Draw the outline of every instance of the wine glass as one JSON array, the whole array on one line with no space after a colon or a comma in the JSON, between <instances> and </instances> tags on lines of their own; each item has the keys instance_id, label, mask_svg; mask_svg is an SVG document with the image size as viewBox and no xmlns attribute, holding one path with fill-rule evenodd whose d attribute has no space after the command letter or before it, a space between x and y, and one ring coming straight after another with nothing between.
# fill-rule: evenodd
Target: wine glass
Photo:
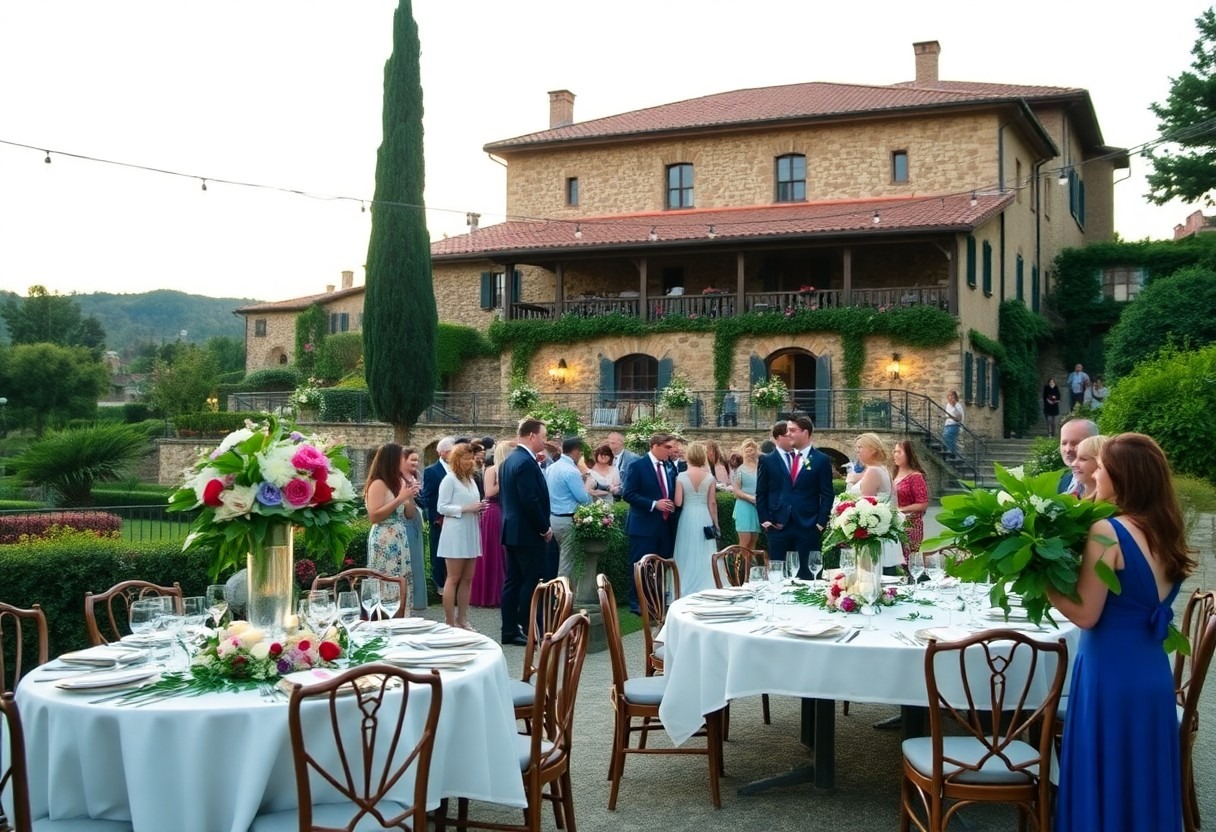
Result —
<instances>
[{"instance_id":1,"label":"wine glass","mask_svg":"<svg viewBox=\"0 0 1216 832\"><path fill-rule=\"evenodd\" d=\"M808 567L811 572L813 581L817 582L823 567L823 560L821 551L811 550L808 556Z\"/></svg>"},{"instance_id":2,"label":"wine glass","mask_svg":"<svg viewBox=\"0 0 1216 832\"><path fill-rule=\"evenodd\" d=\"M960 609L960 590L959 583L954 580L940 582L937 589L938 597L938 606L947 610L947 624L953 624L953 614Z\"/></svg>"},{"instance_id":3,"label":"wine glass","mask_svg":"<svg viewBox=\"0 0 1216 832\"><path fill-rule=\"evenodd\" d=\"M207 602L208 610L218 629L220 622L222 618L227 611L229 606L226 594L226 589L225 585L219 584L214 585L210 585L206 588L205 597Z\"/></svg>"},{"instance_id":4,"label":"wine glass","mask_svg":"<svg viewBox=\"0 0 1216 832\"><path fill-rule=\"evenodd\" d=\"M858 574L858 592L866 603L866 615L867 621L865 629L870 630L876 629L874 619L877 611L875 605L882 590L881 585L881 570L875 563L875 568L871 569L860 570Z\"/></svg>"},{"instance_id":5,"label":"wine glass","mask_svg":"<svg viewBox=\"0 0 1216 832\"><path fill-rule=\"evenodd\" d=\"M178 611L175 597L164 596L159 599L160 603L159 612L154 624L154 630L162 636L168 653L165 664L166 669L175 669L176 662L174 656L180 634L185 624L184 614Z\"/></svg>"},{"instance_id":6,"label":"wine glass","mask_svg":"<svg viewBox=\"0 0 1216 832\"><path fill-rule=\"evenodd\" d=\"M844 573L846 585L851 585L856 577L857 565L855 550L848 548L843 548L839 550L839 562L840 570Z\"/></svg>"},{"instance_id":7,"label":"wine glass","mask_svg":"<svg viewBox=\"0 0 1216 832\"><path fill-rule=\"evenodd\" d=\"M131 602L129 609L129 624L133 634L142 638L147 638L152 634L156 626L157 619L161 615L163 608L160 597L149 597L137 599Z\"/></svg>"},{"instance_id":8,"label":"wine glass","mask_svg":"<svg viewBox=\"0 0 1216 832\"><path fill-rule=\"evenodd\" d=\"M333 593L328 590L313 590L308 592L307 598L308 606L307 611L308 621L315 634L323 639L336 617L336 611Z\"/></svg>"},{"instance_id":9,"label":"wine glass","mask_svg":"<svg viewBox=\"0 0 1216 832\"><path fill-rule=\"evenodd\" d=\"M766 566L762 564L752 565L749 570L748 580L748 584L752 586L758 591L767 581L767 570Z\"/></svg>"},{"instance_id":10,"label":"wine glass","mask_svg":"<svg viewBox=\"0 0 1216 832\"><path fill-rule=\"evenodd\" d=\"M401 606L400 587L398 583L394 581L380 581L380 606L386 618L393 618Z\"/></svg>"},{"instance_id":11,"label":"wine glass","mask_svg":"<svg viewBox=\"0 0 1216 832\"><path fill-rule=\"evenodd\" d=\"M945 575L945 571L944 556L939 553L932 553L924 556L925 573L929 576L931 585L936 588Z\"/></svg>"},{"instance_id":12,"label":"wine glass","mask_svg":"<svg viewBox=\"0 0 1216 832\"><path fill-rule=\"evenodd\" d=\"M354 644L354 637L352 629L360 619L361 605L359 595L356 591L343 591L338 594L336 608L337 619L346 631L349 643Z\"/></svg>"},{"instance_id":13,"label":"wine glass","mask_svg":"<svg viewBox=\"0 0 1216 832\"><path fill-rule=\"evenodd\" d=\"M380 605L380 584L379 580L370 579L362 581L360 588L360 594L362 606L365 611L367 620L370 621L375 620L375 614Z\"/></svg>"},{"instance_id":14,"label":"wine glass","mask_svg":"<svg viewBox=\"0 0 1216 832\"><path fill-rule=\"evenodd\" d=\"M209 615L205 596L195 596L193 597L184 597L182 603L183 627L189 638L183 641L183 645L189 654L192 650L192 646L200 635L199 630L205 623Z\"/></svg>"},{"instance_id":15,"label":"wine glass","mask_svg":"<svg viewBox=\"0 0 1216 832\"><path fill-rule=\"evenodd\" d=\"M781 586L786 574L786 560L773 559L769 561L768 579L771 603L769 621L776 620L776 607L781 591Z\"/></svg>"}]
</instances>

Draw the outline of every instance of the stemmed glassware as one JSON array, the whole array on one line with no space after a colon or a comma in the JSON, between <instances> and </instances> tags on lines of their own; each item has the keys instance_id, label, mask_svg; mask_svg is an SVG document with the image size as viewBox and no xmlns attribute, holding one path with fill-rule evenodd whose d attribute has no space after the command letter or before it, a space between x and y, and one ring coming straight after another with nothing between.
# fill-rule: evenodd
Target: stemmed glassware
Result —
<instances>
[{"instance_id":1,"label":"stemmed glassware","mask_svg":"<svg viewBox=\"0 0 1216 832\"><path fill-rule=\"evenodd\" d=\"M371 621L376 619L376 613L380 605L380 581L372 579L362 580L360 587L360 593L361 603L366 615L367 620Z\"/></svg>"},{"instance_id":2,"label":"stemmed glassware","mask_svg":"<svg viewBox=\"0 0 1216 832\"><path fill-rule=\"evenodd\" d=\"M766 566L762 564L750 566L748 577L748 584L759 592L766 583L768 578Z\"/></svg>"},{"instance_id":3,"label":"stemmed glassware","mask_svg":"<svg viewBox=\"0 0 1216 832\"><path fill-rule=\"evenodd\" d=\"M817 582L823 567L823 560L821 551L810 551L808 557L808 567L811 572L813 581Z\"/></svg>"},{"instance_id":4,"label":"stemmed glassware","mask_svg":"<svg viewBox=\"0 0 1216 832\"><path fill-rule=\"evenodd\" d=\"M137 636L144 637L150 636L155 629L157 620L163 609L160 596L154 597L140 598L131 602L129 609L129 623L132 633Z\"/></svg>"},{"instance_id":5,"label":"stemmed glassware","mask_svg":"<svg viewBox=\"0 0 1216 832\"><path fill-rule=\"evenodd\" d=\"M359 620L361 607L359 595L353 591L343 591L338 594L336 609L338 620L347 632L348 639L353 645L354 639L352 629Z\"/></svg>"},{"instance_id":6,"label":"stemmed glassware","mask_svg":"<svg viewBox=\"0 0 1216 832\"><path fill-rule=\"evenodd\" d=\"M960 587L957 581L953 580L939 584L937 591L939 608L944 608L947 612L947 624L953 624L953 617L955 612L960 610Z\"/></svg>"},{"instance_id":7,"label":"stemmed glassware","mask_svg":"<svg viewBox=\"0 0 1216 832\"><path fill-rule=\"evenodd\" d=\"M882 590L881 568L878 559L870 559L864 564L859 563L857 569L858 590L867 607L865 614L867 619L865 629L870 630L876 629L874 620L877 610L875 605Z\"/></svg>"},{"instance_id":8,"label":"stemmed glassware","mask_svg":"<svg viewBox=\"0 0 1216 832\"><path fill-rule=\"evenodd\" d=\"M308 592L307 601L307 619L310 626L317 636L323 638L333 623L337 614L333 593L328 590L313 590Z\"/></svg>"},{"instance_id":9,"label":"stemmed glassware","mask_svg":"<svg viewBox=\"0 0 1216 832\"><path fill-rule=\"evenodd\" d=\"M400 591L400 587L398 583L394 581L380 581L380 607L386 618L393 618L399 610L401 604Z\"/></svg>"},{"instance_id":10,"label":"stemmed glassware","mask_svg":"<svg viewBox=\"0 0 1216 832\"><path fill-rule=\"evenodd\" d=\"M226 585L218 584L216 585L209 585L206 589L205 597L210 615L214 621L216 627L220 627L220 622L223 616L227 611L229 606L226 594Z\"/></svg>"},{"instance_id":11,"label":"stemmed glassware","mask_svg":"<svg viewBox=\"0 0 1216 832\"><path fill-rule=\"evenodd\" d=\"M209 615L205 596L183 597L183 629L189 638L183 639L183 646L189 653L193 653L193 648L202 634L198 630L203 627Z\"/></svg>"},{"instance_id":12,"label":"stemmed glassware","mask_svg":"<svg viewBox=\"0 0 1216 832\"><path fill-rule=\"evenodd\" d=\"M945 575L945 557L940 553L931 553L924 555L924 560L925 570L930 579L930 585L935 589L939 587L941 581Z\"/></svg>"},{"instance_id":13,"label":"stemmed glassware","mask_svg":"<svg viewBox=\"0 0 1216 832\"><path fill-rule=\"evenodd\" d=\"M839 566L844 575L846 585L851 585L856 577L857 565L856 554L854 550L850 548L841 548L839 551Z\"/></svg>"},{"instance_id":14,"label":"stemmed glassware","mask_svg":"<svg viewBox=\"0 0 1216 832\"><path fill-rule=\"evenodd\" d=\"M167 647L168 655L166 659L166 667L172 669L175 663L174 654L182 630L185 624L184 614L178 610L175 597L170 596L163 596L158 599L160 602L159 613L155 621L154 628L156 632L163 633Z\"/></svg>"},{"instance_id":15,"label":"stemmed glassware","mask_svg":"<svg viewBox=\"0 0 1216 832\"><path fill-rule=\"evenodd\" d=\"M911 578L912 588L912 597L915 597L921 577L925 574L925 567L924 554L919 550L909 553L908 567L908 571Z\"/></svg>"}]
</instances>

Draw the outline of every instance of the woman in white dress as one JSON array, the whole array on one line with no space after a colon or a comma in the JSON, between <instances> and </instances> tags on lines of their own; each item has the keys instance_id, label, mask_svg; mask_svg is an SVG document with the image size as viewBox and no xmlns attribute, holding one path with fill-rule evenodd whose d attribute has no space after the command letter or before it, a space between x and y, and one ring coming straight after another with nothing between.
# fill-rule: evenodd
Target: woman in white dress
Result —
<instances>
[{"instance_id":1,"label":"woman in white dress","mask_svg":"<svg viewBox=\"0 0 1216 832\"><path fill-rule=\"evenodd\" d=\"M889 455L885 445L880 437L873 433L860 434L855 442L856 461L865 467L861 472L851 469L846 478L847 485L846 492L858 496L869 496L889 503L895 508L894 489L888 469ZM883 541L881 566L886 570L905 565L901 543L892 541Z\"/></svg>"},{"instance_id":2,"label":"woman in white dress","mask_svg":"<svg viewBox=\"0 0 1216 832\"><path fill-rule=\"evenodd\" d=\"M712 557L717 548L717 540L706 536L705 528L712 526L717 529L717 481L707 466L706 447L700 442L693 442L688 445L685 456L688 464L688 469L677 477L674 503L681 509L674 547L674 557L679 571L681 595L686 595L715 587L712 570Z\"/></svg>"},{"instance_id":3,"label":"woman in white dress","mask_svg":"<svg viewBox=\"0 0 1216 832\"><path fill-rule=\"evenodd\" d=\"M481 554L480 514L488 505L481 497L474 477L475 463L473 451L468 444L460 444L454 449L449 459L450 472L442 480L438 490L437 505L439 513L444 516L443 533L439 539L437 555L445 560L447 574L443 592L443 602L446 624L472 630L467 618L471 584L477 561Z\"/></svg>"}]
</instances>

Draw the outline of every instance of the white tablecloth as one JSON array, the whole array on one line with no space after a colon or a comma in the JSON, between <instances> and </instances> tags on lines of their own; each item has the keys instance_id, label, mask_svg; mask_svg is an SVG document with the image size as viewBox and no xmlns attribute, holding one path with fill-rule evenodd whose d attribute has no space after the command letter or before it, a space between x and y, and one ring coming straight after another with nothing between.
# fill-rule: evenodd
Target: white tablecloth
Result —
<instances>
[{"instance_id":1,"label":"white tablecloth","mask_svg":"<svg viewBox=\"0 0 1216 832\"><path fill-rule=\"evenodd\" d=\"M245 832L257 813L295 808L296 789L285 702L265 703L256 691L173 698L138 707L88 703L105 693L60 690L52 683L39 683L40 670L24 677L16 694L25 730L33 817L62 818L80 816L132 821L136 832ZM442 672L443 697L428 787L428 808L434 808L443 797L463 796L521 808L526 805L514 736L517 730L502 650L495 645L480 651L477 660L462 672ZM406 731L420 732L430 695L421 692L409 702ZM412 797L412 782L399 795L408 803ZM328 718L317 723L319 730L328 730Z\"/></svg>"},{"instance_id":2,"label":"white tablecloth","mask_svg":"<svg viewBox=\"0 0 1216 832\"><path fill-rule=\"evenodd\" d=\"M683 744L700 728L706 715L722 708L731 700L767 693L809 698L926 706L928 698L925 682L925 647L908 645L892 636L894 629L911 634L922 628L947 625L947 611L906 603L884 608L874 618L876 630L861 630L849 644L827 639L798 638L776 631L761 633L753 632L766 623L762 617L728 623L707 621L689 613L686 598L672 604L661 637L665 647L664 674L669 678L660 709L662 723L674 743ZM777 608L788 623L805 624L824 621L859 626L866 622L862 614L829 613L816 607L788 603ZM1051 641L1064 637L1072 657L1081 631L1065 620L1058 629L1027 633L1036 639ZM1044 695L1054 668L1041 665L1035 677ZM933 616L931 620L900 621L915 611ZM965 625L966 613L953 612L955 625ZM1011 627L1031 629L1025 622L1010 622ZM1002 627L1002 622L985 620L987 627ZM759 607L766 616L770 605L765 601Z\"/></svg>"}]
</instances>

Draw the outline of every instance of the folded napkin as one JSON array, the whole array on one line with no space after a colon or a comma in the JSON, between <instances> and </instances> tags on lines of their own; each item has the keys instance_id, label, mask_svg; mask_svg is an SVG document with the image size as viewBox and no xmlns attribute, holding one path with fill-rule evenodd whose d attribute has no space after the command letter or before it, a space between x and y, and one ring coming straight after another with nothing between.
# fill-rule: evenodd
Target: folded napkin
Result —
<instances>
[{"instance_id":1,"label":"folded napkin","mask_svg":"<svg viewBox=\"0 0 1216 832\"><path fill-rule=\"evenodd\" d=\"M65 690L96 690L102 688L107 688L133 685L158 675L160 669L144 667L101 672L92 672L79 676L62 679L55 683L55 687Z\"/></svg>"},{"instance_id":2,"label":"folded napkin","mask_svg":"<svg viewBox=\"0 0 1216 832\"><path fill-rule=\"evenodd\" d=\"M746 618L754 616L755 610L749 607L731 605L722 607L694 607L690 611L693 615L704 618Z\"/></svg>"},{"instance_id":3,"label":"folded napkin","mask_svg":"<svg viewBox=\"0 0 1216 832\"><path fill-rule=\"evenodd\" d=\"M118 664L137 660L145 654L142 650L122 646L110 645L101 645L61 655L58 660L63 663L96 667L111 667Z\"/></svg>"},{"instance_id":4,"label":"folded napkin","mask_svg":"<svg viewBox=\"0 0 1216 832\"><path fill-rule=\"evenodd\" d=\"M733 588L709 589L701 591L690 597L690 600L697 599L706 599L724 601L736 601L748 599L754 597L754 593L751 589L740 587L731 587Z\"/></svg>"},{"instance_id":5,"label":"folded napkin","mask_svg":"<svg viewBox=\"0 0 1216 832\"><path fill-rule=\"evenodd\" d=\"M447 667L459 667L470 663L476 660L478 654L470 652L448 651L416 651L400 650L385 653L382 658L388 662L406 667L442 668Z\"/></svg>"},{"instance_id":6,"label":"folded napkin","mask_svg":"<svg viewBox=\"0 0 1216 832\"><path fill-rule=\"evenodd\" d=\"M363 622L362 626L370 631L378 630L393 633L404 633L429 632L439 626L438 622L418 617L410 617L398 619L383 619L376 621Z\"/></svg>"},{"instance_id":7,"label":"folded napkin","mask_svg":"<svg viewBox=\"0 0 1216 832\"><path fill-rule=\"evenodd\" d=\"M975 634L973 631L960 627L952 626L928 627L915 632L916 639L927 643L931 638L940 641L956 641L968 638Z\"/></svg>"},{"instance_id":8,"label":"folded napkin","mask_svg":"<svg viewBox=\"0 0 1216 832\"><path fill-rule=\"evenodd\" d=\"M460 630L446 632L417 634L401 640L410 646L427 649L466 647L488 643L481 634Z\"/></svg>"},{"instance_id":9,"label":"folded napkin","mask_svg":"<svg viewBox=\"0 0 1216 832\"><path fill-rule=\"evenodd\" d=\"M837 636L845 629L843 625L835 622L811 622L802 624L778 624L776 629L788 635L805 638L824 638Z\"/></svg>"},{"instance_id":10,"label":"folded napkin","mask_svg":"<svg viewBox=\"0 0 1216 832\"><path fill-rule=\"evenodd\" d=\"M298 671L282 676L277 684L278 688L289 695L296 684L304 687L333 679L344 671L321 668L313 668L308 670ZM349 682L338 689L337 695L352 695L355 691L355 686L364 691L376 690L381 686L384 676L377 674L369 674L355 678L353 687ZM390 687L396 685L394 680Z\"/></svg>"}]
</instances>

